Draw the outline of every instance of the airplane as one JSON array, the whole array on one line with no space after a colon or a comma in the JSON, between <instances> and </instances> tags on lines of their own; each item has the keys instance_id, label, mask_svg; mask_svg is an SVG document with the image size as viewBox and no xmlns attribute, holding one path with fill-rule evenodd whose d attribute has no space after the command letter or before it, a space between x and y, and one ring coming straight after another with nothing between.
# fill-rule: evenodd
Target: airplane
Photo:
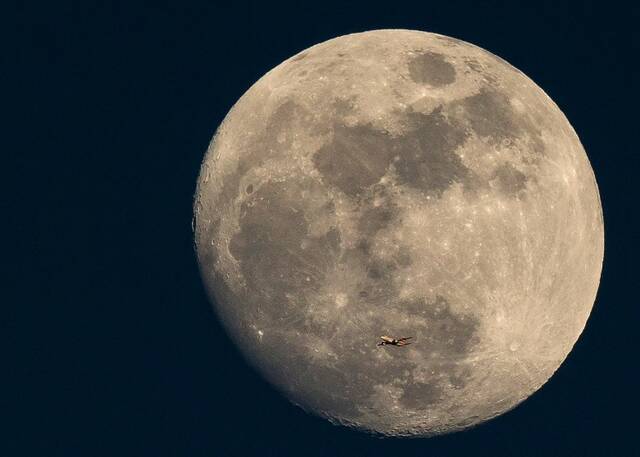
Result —
<instances>
[{"instance_id":1,"label":"airplane","mask_svg":"<svg viewBox=\"0 0 640 457\"><path fill-rule=\"evenodd\" d=\"M377 346L393 345L396 346L403 346L411 344L411 342L406 341L413 338L414 337L395 338L388 336L381 336L380 339L381 341L377 343Z\"/></svg>"}]
</instances>

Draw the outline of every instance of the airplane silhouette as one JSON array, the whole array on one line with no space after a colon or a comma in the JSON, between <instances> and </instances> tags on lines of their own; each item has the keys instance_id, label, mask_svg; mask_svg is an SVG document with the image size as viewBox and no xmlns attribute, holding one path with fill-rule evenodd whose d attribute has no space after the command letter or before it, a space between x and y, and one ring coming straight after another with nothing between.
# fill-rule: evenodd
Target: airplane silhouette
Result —
<instances>
[{"instance_id":1,"label":"airplane silhouette","mask_svg":"<svg viewBox=\"0 0 640 457\"><path fill-rule=\"evenodd\" d=\"M388 336L381 336L380 339L381 341L377 343L377 346L393 345L396 346L403 346L411 344L411 342L406 341L414 337L411 337L395 338Z\"/></svg>"}]
</instances>

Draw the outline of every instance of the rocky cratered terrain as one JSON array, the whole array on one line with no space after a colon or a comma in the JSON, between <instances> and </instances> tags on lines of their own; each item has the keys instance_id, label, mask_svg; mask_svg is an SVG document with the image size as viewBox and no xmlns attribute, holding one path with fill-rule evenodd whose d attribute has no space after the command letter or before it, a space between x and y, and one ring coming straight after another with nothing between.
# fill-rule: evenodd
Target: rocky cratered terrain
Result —
<instances>
[{"instance_id":1,"label":"rocky cratered terrain","mask_svg":"<svg viewBox=\"0 0 640 457\"><path fill-rule=\"evenodd\" d=\"M509 410L537 390L562 363L582 331L595 299L603 256L603 222L597 187L588 159L573 129L556 105L529 78L499 58L468 43L435 34L402 30L383 30L345 36L322 43L296 55L266 74L241 97L219 128L203 162L195 203L195 238L203 279L228 332L250 361L293 402L333 421L388 435L431 435L466 428ZM414 336L414 344L404 347L375 347L379 335Z\"/></svg>"}]
</instances>

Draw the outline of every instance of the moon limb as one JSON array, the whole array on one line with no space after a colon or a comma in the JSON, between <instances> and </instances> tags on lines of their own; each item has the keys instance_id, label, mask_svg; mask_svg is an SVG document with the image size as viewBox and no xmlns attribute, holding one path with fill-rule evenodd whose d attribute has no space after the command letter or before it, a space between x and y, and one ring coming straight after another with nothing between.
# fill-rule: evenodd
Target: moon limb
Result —
<instances>
[{"instance_id":1,"label":"moon limb","mask_svg":"<svg viewBox=\"0 0 640 457\"><path fill-rule=\"evenodd\" d=\"M270 71L239 100L220 127L205 157L196 195L195 220L196 245L204 282L217 305L217 312L247 357L292 401L335 422L389 435L431 435L465 428L510 410L545 383L568 354L586 323L598 285L604 250L602 212L593 172L577 136L557 106L527 77L494 55L462 41L423 32L385 30L345 36L311 47ZM383 333L416 336L415 344L391 353L371 344Z\"/></svg>"}]
</instances>

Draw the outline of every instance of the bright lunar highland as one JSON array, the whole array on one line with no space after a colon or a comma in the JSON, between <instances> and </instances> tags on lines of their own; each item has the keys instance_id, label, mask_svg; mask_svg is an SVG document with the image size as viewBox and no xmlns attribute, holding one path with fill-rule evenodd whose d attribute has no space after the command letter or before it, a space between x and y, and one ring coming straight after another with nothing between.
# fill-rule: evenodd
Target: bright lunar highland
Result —
<instances>
[{"instance_id":1,"label":"bright lunar highland","mask_svg":"<svg viewBox=\"0 0 640 457\"><path fill-rule=\"evenodd\" d=\"M459 430L487 420L516 406L544 384L564 360L584 328L597 293L603 258L603 220L597 185L585 151L566 117L546 94L525 75L496 56L471 44L444 36L409 30L380 30L339 37L304 50L267 73L240 98L219 127L204 159L195 197L195 240L201 273L216 310L235 343L258 370L293 402L331 421L385 435L426 436ZM379 336L412 337L413 344L404 347L376 346Z\"/></svg>"}]
</instances>

